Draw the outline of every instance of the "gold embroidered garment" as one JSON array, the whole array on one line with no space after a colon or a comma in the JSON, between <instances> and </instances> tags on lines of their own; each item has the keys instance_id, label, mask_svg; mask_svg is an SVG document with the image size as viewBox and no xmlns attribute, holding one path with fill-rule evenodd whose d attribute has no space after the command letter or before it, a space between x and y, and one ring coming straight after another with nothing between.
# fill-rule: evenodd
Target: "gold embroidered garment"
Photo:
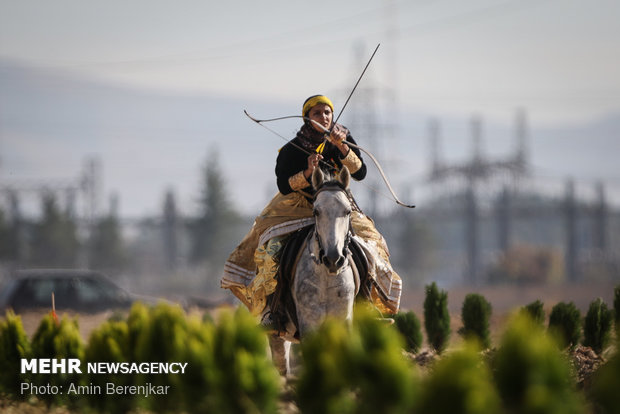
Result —
<instances>
[{"instance_id":1,"label":"gold embroidered garment","mask_svg":"<svg viewBox=\"0 0 620 414\"><path fill-rule=\"evenodd\" d=\"M225 264L221 287L228 289L247 306L254 315L258 315L265 309L267 296L274 292L277 282L275 278L277 266L273 258L282 246L282 242L287 234L313 223L312 206L301 194L295 192L285 195L278 193L256 219L250 231L235 250L231 254ZM360 212L353 211L352 216L352 226L356 237L366 252L368 258L370 275L376 282L373 293L373 301L380 311L387 313L396 313L399 309L402 286L401 280L389 263L389 252L383 236L377 231L372 220ZM381 291L382 295L375 291L378 287Z\"/></svg>"}]
</instances>

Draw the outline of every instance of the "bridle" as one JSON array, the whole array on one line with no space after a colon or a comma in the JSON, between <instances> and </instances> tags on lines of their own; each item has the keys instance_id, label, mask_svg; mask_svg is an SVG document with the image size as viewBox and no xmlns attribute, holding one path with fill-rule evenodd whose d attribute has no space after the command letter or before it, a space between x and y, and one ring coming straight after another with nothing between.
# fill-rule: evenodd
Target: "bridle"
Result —
<instances>
[{"instance_id":1,"label":"bridle","mask_svg":"<svg viewBox=\"0 0 620 414\"><path fill-rule=\"evenodd\" d=\"M348 201L349 199L349 195L347 190L340 182L334 181L330 181L323 184L314 194L313 202L316 201L316 197L322 192L326 191L335 192L339 191L344 193ZM317 265L324 264L325 250L320 239L318 232L315 224L314 237L317 243L319 249L318 254L318 258L311 253L311 256L313 260ZM341 251L342 256L347 257L350 252L349 247L351 240L354 235L351 216L349 216L348 230L346 235L342 252Z\"/></svg>"}]
</instances>

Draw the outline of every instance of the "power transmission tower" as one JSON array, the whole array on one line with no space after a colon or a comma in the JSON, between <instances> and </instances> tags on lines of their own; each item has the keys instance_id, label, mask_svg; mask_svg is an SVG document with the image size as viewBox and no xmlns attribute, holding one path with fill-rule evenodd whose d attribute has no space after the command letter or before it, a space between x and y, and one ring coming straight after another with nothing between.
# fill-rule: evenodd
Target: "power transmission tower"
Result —
<instances>
[{"instance_id":1,"label":"power transmission tower","mask_svg":"<svg viewBox=\"0 0 620 414\"><path fill-rule=\"evenodd\" d=\"M102 164L98 158L93 157L86 160L84 168L78 177L58 180L42 179L11 181L4 179L0 180L0 193L4 194L8 200L10 218L16 230L17 250L17 261L21 262L27 258L24 229L23 199L45 195L53 195L55 199L65 198L65 213L70 217L78 218L77 224L82 224L83 230L88 239L98 216L101 203L102 185ZM83 214L81 218L75 217L78 210L76 206L81 200L83 205ZM88 265L85 258L80 258L81 265Z\"/></svg>"},{"instance_id":2,"label":"power transmission tower","mask_svg":"<svg viewBox=\"0 0 620 414\"><path fill-rule=\"evenodd\" d=\"M507 158L492 160L485 156L482 149L483 132L482 127L483 123L481 118L476 116L471 118L470 125L472 144L472 152L470 160L460 163L446 163L441 156L439 146L440 139L439 124L436 120L432 120L429 124L430 156L431 163L428 181L433 184L441 184L451 178L458 178L465 182L466 187L464 191L465 197L464 215L465 225L465 238L467 263L465 271L465 280L475 285L479 282L480 270L479 213L478 189L482 184L503 173L507 173L512 176L515 187L522 177L528 174L526 145L527 131L525 112L521 110L517 113L516 130L516 139L517 143L514 153ZM509 248L510 236L510 194L506 188L498 208L498 237L499 245L504 249Z\"/></svg>"},{"instance_id":3,"label":"power transmission tower","mask_svg":"<svg viewBox=\"0 0 620 414\"><path fill-rule=\"evenodd\" d=\"M392 122L386 122L387 116L380 116L387 110L391 110L389 102L396 95L386 87L377 87L370 69L356 90L354 99L349 102L349 111L346 115L347 125L351 130L356 141L371 152L380 160L384 161L383 145L386 139L393 138L395 128ZM372 216L376 216L379 210L378 190L381 186L378 177L370 172L364 182L368 189L366 193L368 206L364 209ZM356 43L354 47L354 68L357 73L360 67L364 67L367 60L367 54L363 43ZM386 161L385 165L392 164Z\"/></svg>"}]
</instances>

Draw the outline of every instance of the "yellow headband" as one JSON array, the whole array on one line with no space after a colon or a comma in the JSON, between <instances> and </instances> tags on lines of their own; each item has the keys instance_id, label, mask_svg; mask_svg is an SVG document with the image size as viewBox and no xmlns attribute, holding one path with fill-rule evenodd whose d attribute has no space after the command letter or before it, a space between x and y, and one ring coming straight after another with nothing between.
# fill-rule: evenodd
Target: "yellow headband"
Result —
<instances>
[{"instance_id":1,"label":"yellow headband","mask_svg":"<svg viewBox=\"0 0 620 414\"><path fill-rule=\"evenodd\" d=\"M315 95L310 97L304 102L302 110L302 116L306 116L310 109L316 105L320 103L327 104L331 109L333 113L334 109L333 105L330 99L323 95Z\"/></svg>"}]
</instances>

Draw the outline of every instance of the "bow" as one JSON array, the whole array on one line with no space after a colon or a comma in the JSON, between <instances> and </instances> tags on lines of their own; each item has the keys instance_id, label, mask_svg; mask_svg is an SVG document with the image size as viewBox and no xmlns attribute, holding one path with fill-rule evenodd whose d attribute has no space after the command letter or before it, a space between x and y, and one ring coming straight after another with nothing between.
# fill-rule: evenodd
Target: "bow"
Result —
<instances>
[{"instance_id":1,"label":"bow","mask_svg":"<svg viewBox=\"0 0 620 414\"><path fill-rule=\"evenodd\" d=\"M375 55L380 45L378 44L367 63L344 104L330 129L325 128L320 124L306 117L297 115L279 117L275 118L259 120L253 117L244 109L245 116L246 115L253 121L280 137L287 141L290 141L278 133L262 124L263 122L267 122L295 118L301 118L311 122L318 126L325 134L325 139L328 139L332 131L356 89L366 71ZM342 141L342 142L363 152L372 160L375 165L394 200L399 205L409 208L414 208L415 206L404 203L398 198L380 164L373 154L361 147L345 140ZM291 142L292 145L297 148L310 155L308 151L298 146Z\"/></svg>"},{"instance_id":2,"label":"bow","mask_svg":"<svg viewBox=\"0 0 620 414\"><path fill-rule=\"evenodd\" d=\"M372 160L380 174L394 201L399 205L409 208L415 208L415 205L407 204L401 201L395 193L390 183L388 178L379 162L371 152L358 145L352 143L348 141L344 140L342 142L350 146L358 149L365 154ZM300 118L311 122L318 127L327 135L331 134L331 130L324 127L317 122L307 117L299 115L293 115L267 119L257 119L249 114L245 109L244 111L245 115L253 121L279 136L281 138L287 141L290 141L278 133L262 124L262 123L295 118ZM290 143L298 149L310 155L310 152L305 149L291 142Z\"/></svg>"}]
</instances>

